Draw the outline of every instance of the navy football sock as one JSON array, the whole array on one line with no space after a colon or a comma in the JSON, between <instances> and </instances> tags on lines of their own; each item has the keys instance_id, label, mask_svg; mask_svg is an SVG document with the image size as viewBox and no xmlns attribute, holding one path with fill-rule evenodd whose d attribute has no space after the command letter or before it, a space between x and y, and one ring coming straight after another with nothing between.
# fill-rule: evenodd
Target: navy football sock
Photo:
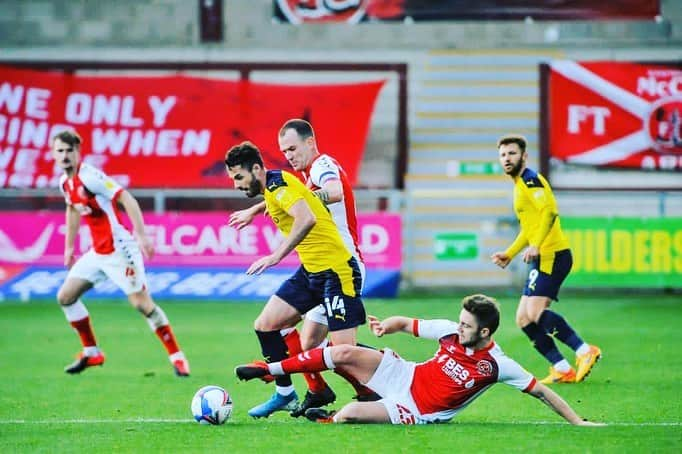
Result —
<instances>
[{"instance_id":1,"label":"navy football sock","mask_svg":"<svg viewBox=\"0 0 682 454\"><path fill-rule=\"evenodd\" d=\"M551 363L549 364L555 364L564 359L560 352L558 350L553 340L539 325L532 321L530 324L522 328L523 331L531 341L535 349Z\"/></svg>"},{"instance_id":2,"label":"navy football sock","mask_svg":"<svg viewBox=\"0 0 682 454\"><path fill-rule=\"evenodd\" d=\"M288 356L287 346L282 337L279 330L273 331L263 331L255 330L257 336L260 343L263 356L268 363L281 361L287 358ZM292 381L289 375L284 375L280 376L276 376L275 381L278 386L285 387L292 385Z\"/></svg>"},{"instance_id":3,"label":"navy football sock","mask_svg":"<svg viewBox=\"0 0 682 454\"><path fill-rule=\"evenodd\" d=\"M539 319L538 324L548 333L552 335L571 348L575 351L583 344L582 340L562 316L550 310L544 310Z\"/></svg>"}]
</instances>

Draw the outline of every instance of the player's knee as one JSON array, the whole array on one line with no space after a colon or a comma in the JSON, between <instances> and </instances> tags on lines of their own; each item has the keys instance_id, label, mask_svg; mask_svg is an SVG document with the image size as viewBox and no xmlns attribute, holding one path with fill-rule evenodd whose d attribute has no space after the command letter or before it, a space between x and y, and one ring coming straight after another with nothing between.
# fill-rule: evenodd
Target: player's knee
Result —
<instances>
[{"instance_id":1,"label":"player's knee","mask_svg":"<svg viewBox=\"0 0 682 454\"><path fill-rule=\"evenodd\" d=\"M518 314L517 312L515 322L518 328L523 328L526 326L530 323L530 320L524 315L526 314Z\"/></svg>"},{"instance_id":2,"label":"player's knee","mask_svg":"<svg viewBox=\"0 0 682 454\"><path fill-rule=\"evenodd\" d=\"M63 287L61 288L60 288L57 294L57 300L59 304L63 306L67 306L73 304L77 299L73 293L66 291Z\"/></svg>"},{"instance_id":3,"label":"player's knee","mask_svg":"<svg viewBox=\"0 0 682 454\"><path fill-rule=\"evenodd\" d=\"M344 406L334 417L335 423L350 423L362 421L362 417L361 406L357 402L353 402Z\"/></svg>"},{"instance_id":4,"label":"player's knee","mask_svg":"<svg viewBox=\"0 0 682 454\"><path fill-rule=\"evenodd\" d=\"M353 360L354 351L358 349L351 345L345 344L340 345L335 345L332 349L332 359L336 365L342 365L351 363Z\"/></svg>"},{"instance_id":5,"label":"player's knee","mask_svg":"<svg viewBox=\"0 0 682 454\"><path fill-rule=\"evenodd\" d=\"M148 314L152 312L155 308L155 304L145 291L129 295L129 300L132 306L137 310L143 314Z\"/></svg>"},{"instance_id":6,"label":"player's knee","mask_svg":"<svg viewBox=\"0 0 682 454\"><path fill-rule=\"evenodd\" d=\"M301 346L303 351L306 351L315 348L319 345L320 345L320 342L315 342L315 338L314 340L311 336L305 336L301 335L300 340Z\"/></svg>"}]
</instances>

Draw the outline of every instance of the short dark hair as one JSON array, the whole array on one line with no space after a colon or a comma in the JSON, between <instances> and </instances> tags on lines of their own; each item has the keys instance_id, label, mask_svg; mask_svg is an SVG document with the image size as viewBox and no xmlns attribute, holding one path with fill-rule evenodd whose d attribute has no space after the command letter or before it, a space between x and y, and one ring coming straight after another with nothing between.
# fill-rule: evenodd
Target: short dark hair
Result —
<instances>
[{"instance_id":1,"label":"short dark hair","mask_svg":"<svg viewBox=\"0 0 682 454\"><path fill-rule=\"evenodd\" d=\"M493 298L483 294L474 294L463 298L462 303L462 307L473 315L477 321L479 329L488 328L491 336L496 331L499 325L500 313L498 302Z\"/></svg>"},{"instance_id":2,"label":"short dark hair","mask_svg":"<svg viewBox=\"0 0 682 454\"><path fill-rule=\"evenodd\" d=\"M501 147L500 146L514 143L518 145L522 153L526 151L527 140L523 135L517 134L509 134L503 136L498 139L497 144L497 148Z\"/></svg>"},{"instance_id":3,"label":"short dark hair","mask_svg":"<svg viewBox=\"0 0 682 454\"><path fill-rule=\"evenodd\" d=\"M241 166L250 172L254 164L258 164L263 168L263 161L259 149L251 141L245 141L230 148L226 154L224 163L230 168L237 166Z\"/></svg>"},{"instance_id":4,"label":"short dark hair","mask_svg":"<svg viewBox=\"0 0 682 454\"><path fill-rule=\"evenodd\" d=\"M82 139L76 131L72 130L64 130L54 135L51 139L52 145L57 139L73 147L79 147L82 143Z\"/></svg>"},{"instance_id":5,"label":"short dark hair","mask_svg":"<svg viewBox=\"0 0 682 454\"><path fill-rule=\"evenodd\" d=\"M279 137L283 137L288 129L294 129L297 133L300 138L305 140L309 137L314 137L314 132L312 126L308 121L301 119L290 119L281 127L279 133Z\"/></svg>"}]
</instances>

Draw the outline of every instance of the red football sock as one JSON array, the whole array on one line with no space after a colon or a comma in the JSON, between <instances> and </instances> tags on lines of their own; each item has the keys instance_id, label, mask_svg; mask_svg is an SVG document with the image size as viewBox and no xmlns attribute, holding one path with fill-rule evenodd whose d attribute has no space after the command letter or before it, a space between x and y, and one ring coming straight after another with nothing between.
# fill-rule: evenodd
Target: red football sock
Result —
<instances>
[{"instance_id":1,"label":"red football sock","mask_svg":"<svg viewBox=\"0 0 682 454\"><path fill-rule=\"evenodd\" d=\"M284 372L288 374L290 373L305 372L318 372L328 369L325 363L323 353L324 349L320 348L316 348L299 354L281 361L281 366Z\"/></svg>"},{"instance_id":2,"label":"red football sock","mask_svg":"<svg viewBox=\"0 0 682 454\"><path fill-rule=\"evenodd\" d=\"M167 351L169 355L176 353L180 350L177 344L176 339L170 325L165 325L156 329L155 332L163 344Z\"/></svg>"},{"instance_id":3,"label":"red football sock","mask_svg":"<svg viewBox=\"0 0 682 454\"><path fill-rule=\"evenodd\" d=\"M90 317L86 316L85 318L75 321L71 321L70 324L77 332L80 338L83 347L92 347L97 345L96 342L94 332L91 326Z\"/></svg>"},{"instance_id":4,"label":"red football sock","mask_svg":"<svg viewBox=\"0 0 682 454\"><path fill-rule=\"evenodd\" d=\"M313 393L318 393L323 391L327 387L327 383L319 373L304 373L303 376L308 386L309 390ZM284 340L287 346L290 357L294 357L303 351L300 341L300 336L297 330L295 329L285 336Z\"/></svg>"}]
</instances>

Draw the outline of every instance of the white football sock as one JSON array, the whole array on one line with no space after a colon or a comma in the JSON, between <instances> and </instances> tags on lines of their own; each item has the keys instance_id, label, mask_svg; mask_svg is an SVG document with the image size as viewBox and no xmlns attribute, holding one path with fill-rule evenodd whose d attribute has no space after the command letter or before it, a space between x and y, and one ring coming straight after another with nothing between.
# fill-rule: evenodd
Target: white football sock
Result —
<instances>
[{"instance_id":1,"label":"white football sock","mask_svg":"<svg viewBox=\"0 0 682 454\"><path fill-rule=\"evenodd\" d=\"M285 374L282 367L281 362L274 362L276 363L272 363L268 364L268 369L270 373L270 374L275 375L285 375Z\"/></svg>"},{"instance_id":2,"label":"white football sock","mask_svg":"<svg viewBox=\"0 0 682 454\"><path fill-rule=\"evenodd\" d=\"M160 327L168 325L169 321L165 313L160 306L156 305L154 309L146 318L147 322L150 327L150 329L154 332Z\"/></svg>"},{"instance_id":3,"label":"white football sock","mask_svg":"<svg viewBox=\"0 0 682 454\"><path fill-rule=\"evenodd\" d=\"M332 358L331 347L325 347L323 351L323 357L325 364L326 365L328 369L333 370L335 367L335 365Z\"/></svg>"},{"instance_id":4,"label":"white football sock","mask_svg":"<svg viewBox=\"0 0 682 454\"><path fill-rule=\"evenodd\" d=\"M590 349L590 347L588 344L584 343L576 350L576 355L583 355L588 353Z\"/></svg>"},{"instance_id":5,"label":"white football sock","mask_svg":"<svg viewBox=\"0 0 682 454\"><path fill-rule=\"evenodd\" d=\"M72 322L76 321L81 320L89 316L88 310L79 298L75 303L67 306L62 305L61 307L66 317L67 321Z\"/></svg>"},{"instance_id":6,"label":"white football sock","mask_svg":"<svg viewBox=\"0 0 682 454\"><path fill-rule=\"evenodd\" d=\"M276 388L276 392L284 396L288 396L289 395L295 391L295 388L292 383L292 385L286 386L281 386L277 385Z\"/></svg>"},{"instance_id":7,"label":"white football sock","mask_svg":"<svg viewBox=\"0 0 682 454\"><path fill-rule=\"evenodd\" d=\"M181 351L179 351L170 355L169 354L169 359L172 364L174 361L182 359L182 360L186 359L184 353Z\"/></svg>"},{"instance_id":8,"label":"white football sock","mask_svg":"<svg viewBox=\"0 0 682 454\"><path fill-rule=\"evenodd\" d=\"M83 352L84 356L93 357L91 356L96 356L99 352L99 348L96 346L86 346L88 347L83 347Z\"/></svg>"},{"instance_id":9,"label":"white football sock","mask_svg":"<svg viewBox=\"0 0 682 454\"><path fill-rule=\"evenodd\" d=\"M559 372L564 373L568 372L571 368L570 364L564 359L553 365L554 369L558 371Z\"/></svg>"}]
</instances>

